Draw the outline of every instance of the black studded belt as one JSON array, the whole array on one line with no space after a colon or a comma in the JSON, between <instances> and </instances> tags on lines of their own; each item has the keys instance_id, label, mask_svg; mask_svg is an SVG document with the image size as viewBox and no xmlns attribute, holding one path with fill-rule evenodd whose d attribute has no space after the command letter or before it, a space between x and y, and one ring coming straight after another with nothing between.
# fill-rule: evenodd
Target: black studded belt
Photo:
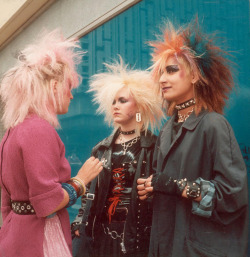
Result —
<instances>
[{"instance_id":1,"label":"black studded belt","mask_svg":"<svg viewBox=\"0 0 250 257\"><path fill-rule=\"evenodd\" d=\"M27 215L36 214L34 209L32 205L29 201L15 201L11 200L12 209L14 213L21 215Z\"/></svg>"}]
</instances>

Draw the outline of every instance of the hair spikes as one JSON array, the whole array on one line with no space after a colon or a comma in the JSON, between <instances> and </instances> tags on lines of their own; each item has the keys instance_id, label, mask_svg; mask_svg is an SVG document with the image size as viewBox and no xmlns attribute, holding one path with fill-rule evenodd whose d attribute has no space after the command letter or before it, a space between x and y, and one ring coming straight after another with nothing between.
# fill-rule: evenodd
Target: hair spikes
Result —
<instances>
[{"instance_id":1,"label":"hair spikes","mask_svg":"<svg viewBox=\"0 0 250 257\"><path fill-rule=\"evenodd\" d=\"M116 95L121 88L127 87L135 100L138 108L141 113L142 119L142 126L136 130L139 131L143 128L146 132L149 126L150 126L152 130L159 125L160 121L163 116L163 113L161 109L161 103L159 94L157 94L155 84L152 79L150 73L146 71L136 70L132 70L128 69L128 65L124 64L122 59L120 56L120 62L115 62L112 64L104 64L107 69L107 72L96 74L92 76L90 84L90 88L88 92L93 92L93 102L99 105L97 112L105 115L105 119L109 125L118 126L118 124L113 123L113 118L111 108L112 108L112 104Z\"/></svg>"},{"instance_id":2,"label":"hair spikes","mask_svg":"<svg viewBox=\"0 0 250 257\"><path fill-rule=\"evenodd\" d=\"M37 41L33 44L28 45L24 50L19 53L17 64L5 73L1 82L0 94L4 105L4 110L3 119L5 128L14 127L25 119L27 115L34 113L50 122L55 127L60 126L56 114L56 108L61 108L63 93L66 87L74 88L78 86L80 77L77 73L75 65L80 62L83 53L80 49L79 43L74 39L65 39L58 29L48 33L44 32L39 35ZM52 81L57 81L57 96L53 91Z\"/></svg>"},{"instance_id":3,"label":"hair spikes","mask_svg":"<svg viewBox=\"0 0 250 257\"><path fill-rule=\"evenodd\" d=\"M232 75L229 65L231 63L226 57L227 53L214 44L214 40L212 36L203 33L200 28L198 23L198 19L197 19L189 24L178 29L175 29L170 21L167 22L162 36L158 37L158 41L149 43L154 49L152 54L153 64L151 67L151 72L152 76L156 82L159 82L160 74L165 68L166 61L170 57L175 57L177 61L195 75L198 79L194 86L196 101L196 105L195 109L196 113L200 112L202 108L220 113L223 113L223 109L225 105L225 100L228 99L228 94L234 86ZM169 115L172 115L173 109L170 102L167 105Z\"/></svg>"}]
</instances>

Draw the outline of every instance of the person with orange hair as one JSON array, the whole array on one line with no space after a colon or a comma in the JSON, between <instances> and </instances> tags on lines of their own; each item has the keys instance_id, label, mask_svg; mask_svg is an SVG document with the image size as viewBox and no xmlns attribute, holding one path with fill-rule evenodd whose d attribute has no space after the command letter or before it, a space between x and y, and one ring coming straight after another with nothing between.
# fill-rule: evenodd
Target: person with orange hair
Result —
<instances>
[{"instance_id":1,"label":"person with orange hair","mask_svg":"<svg viewBox=\"0 0 250 257\"><path fill-rule=\"evenodd\" d=\"M65 40L59 31L55 30L38 38L38 42L28 46L20 53L16 66L5 73L2 79L0 92L4 108L3 121L7 131L2 140L0 148L1 154L0 184L2 191L1 209L3 218L3 224L0 231L0 257L26 257L30 256L43 257L72 257L72 244L69 217L66 208L76 202L77 198L83 195L86 190L86 184L96 177L102 169L102 164L98 159L91 157L84 163L75 177L71 178L71 171L69 163L65 157L65 147L55 129L59 124L57 115L67 113L70 102L73 98L71 91L79 85L79 79L75 65L80 61L83 52L79 50L79 43L73 39Z\"/></svg>"},{"instance_id":2,"label":"person with orange hair","mask_svg":"<svg viewBox=\"0 0 250 257\"><path fill-rule=\"evenodd\" d=\"M121 59L120 63L106 64L107 72L97 74L92 77L89 91L94 93L94 101L99 105L98 112L105 114L105 119L107 123L113 125L114 129L112 134L100 142L93 148L93 152L104 161L103 171L98 177L98 181L95 192L95 198L92 205L85 229L87 237L93 239L93 245L90 251L93 257L116 257L123 256L146 257L148 253L150 235L150 231L152 220L152 210L150 202L140 201L137 196L137 179L142 176L147 177L152 174L152 160L156 137L149 129L153 130L158 125L163 115L161 107L160 97L154 89L155 85L148 71L134 70L128 69ZM75 235L79 236L79 229L81 232L82 221L86 208L86 199L84 195L82 198L82 205L76 218L72 225L72 230ZM80 254L75 256L89 256L80 248L75 250Z\"/></svg>"},{"instance_id":3,"label":"person with orange hair","mask_svg":"<svg viewBox=\"0 0 250 257\"><path fill-rule=\"evenodd\" d=\"M168 22L162 40L150 43L154 47L153 58L152 75L157 82L170 118L163 127L158 137L154 154L153 164L154 174L146 179L138 179L138 192L140 199L144 200L153 195L153 218L149 256L174 257L210 257L214 256L245 257L247 253L248 207L247 173L245 164L239 147L230 124L222 115L225 102L234 84L228 60L225 52L215 45L212 37L203 33L197 21L176 30L172 24Z\"/></svg>"}]
</instances>

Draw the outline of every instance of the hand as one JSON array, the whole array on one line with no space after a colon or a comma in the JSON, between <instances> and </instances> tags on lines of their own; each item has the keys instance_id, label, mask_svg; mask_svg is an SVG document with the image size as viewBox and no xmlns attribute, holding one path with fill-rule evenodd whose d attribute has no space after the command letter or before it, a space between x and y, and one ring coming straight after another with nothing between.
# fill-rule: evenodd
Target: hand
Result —
<instances>
[{"instance_id":1,"label":"hand","mask_svg":"<svg viewBox=\"0 0 250 257\"><path fill-rule=\"evenodd\" d=\"M80 236L79 230L77 230L74 232L77 237L81 237Z\"/></svg>"},{"instance_id":2,"label":"hand","mask_svg":"<svg viewBox=\"0 0 250 257\"><path fill-rule=\"evenodd\" d=\"M103 165L102 162L99 161L99 159L92 157L90 157L83 165L80 169L76 177L78 177L82 180L84 181L85 185L86 185L91 181L101 172L103 168L102 165Z\"/></svg>"},{"instance_id":3,"label":"hand","mask_svg":"<svg viewBox=\"0 0 250 257\"><path fill-rule=\"evenodd\" d=\"M151 185L152 175L146 179L141 178L140 177L137 181L138 186L137 186L139 198L140 200L144 200L148 198L149 196L150 198L150 196L153 191L153 187Z\"/></svg>"}]
</instances>

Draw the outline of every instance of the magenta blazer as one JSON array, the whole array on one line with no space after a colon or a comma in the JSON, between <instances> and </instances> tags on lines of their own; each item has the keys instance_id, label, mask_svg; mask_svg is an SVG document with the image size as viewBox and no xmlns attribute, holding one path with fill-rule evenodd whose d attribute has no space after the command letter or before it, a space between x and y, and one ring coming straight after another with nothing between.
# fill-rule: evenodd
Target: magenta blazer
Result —
<instances>
[{"instance_id":1,"label":"magenta blazer","mask_svg":"<svg viewBox=\"0 0 250 257\"><path fill-rule=\"evenodd\" d=\"M2 164L1 177L0 182L2 190L2 195L1 208L3 219L3 224L0 233L0 257L29 257L34 256L39 257L43 257L43 246L45 217L49 214L60 204L64 197L64 193L60 184L70 179L71 173L70 165L65 157L65 149L64 145L56 131L46 120L42 119L35 115L31 115L20 124L10 130L9 135L7 139L8 130L6 133L0 145L0 151L2 152L3 143L7 140L4 146ZM19 215L14 213L11 208L10 199L18 201L30 201L35 209L36 215ZM71 251L71 239L69 215L65 208L57 212L59 217L67 244ZM11 196L7 194L6 187Z\"/></svg>"}]
</instances>

